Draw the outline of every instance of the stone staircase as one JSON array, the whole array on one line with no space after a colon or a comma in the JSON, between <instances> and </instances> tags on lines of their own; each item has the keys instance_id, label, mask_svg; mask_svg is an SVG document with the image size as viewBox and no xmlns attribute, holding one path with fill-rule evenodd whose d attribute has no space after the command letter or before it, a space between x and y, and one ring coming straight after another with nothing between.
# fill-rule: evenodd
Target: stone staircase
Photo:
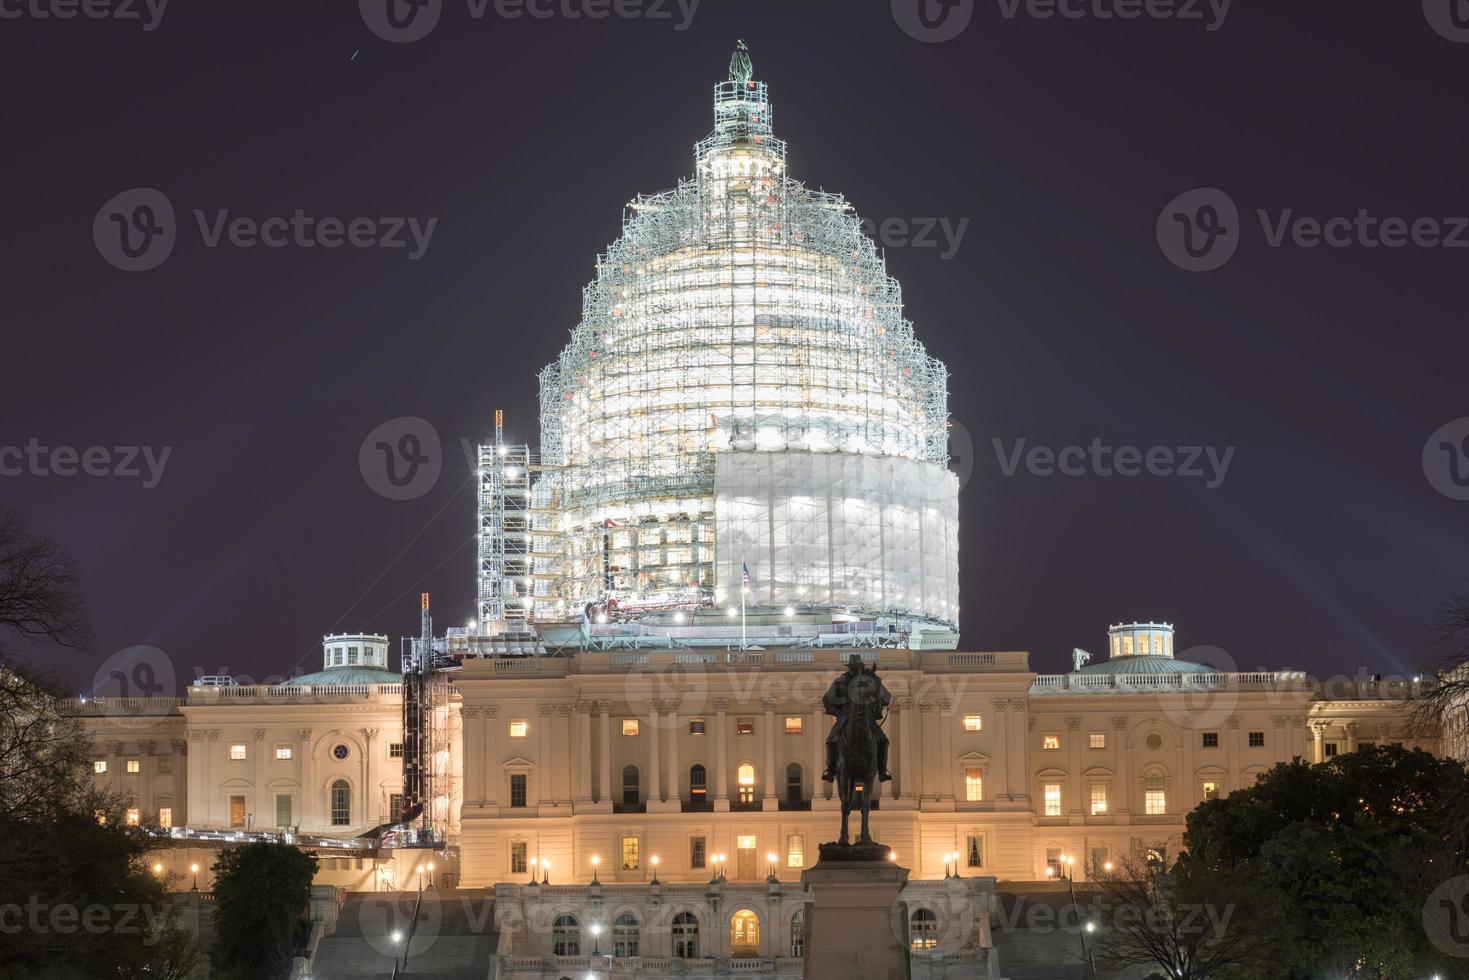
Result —
<instances>
[{"instance_id":1,"label":"stone staircase","mask_svg":"<svg viewBox=\"0 0 1469 980\"><path fill-rule=\"evenodd\" d=\"M492 893L486 889L426 889L408 952L407 969L399 972L400 977L433 977L442 980L488 980L494 976L494 956L498 941L494 926ZM418 897L416 892L350 893L338 914L336 930L321 940L310 972L314 980L391 980L395 957L402 957Z\"/></svg>"}]
</instances>

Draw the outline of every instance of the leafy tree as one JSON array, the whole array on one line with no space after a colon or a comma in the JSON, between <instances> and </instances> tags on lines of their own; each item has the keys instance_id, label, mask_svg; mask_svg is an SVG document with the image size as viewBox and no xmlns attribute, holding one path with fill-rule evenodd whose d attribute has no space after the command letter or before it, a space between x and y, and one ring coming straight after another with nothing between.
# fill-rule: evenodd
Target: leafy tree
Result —
<instances>
[{"instance_id":1,"label":"leafy tree","mask_svg":"<svg viewBox=\"0 0 1469 980\"><path fill-rule=\"evenodd\" d=\"M309 932L309 908L311 885L317 871L317 859L293 846L262 841L223 851L214 865L215 925L216 937L213 956L220 980L282 980L289 975L293 956Z\"/></svg>"},{"instance_id":2,"label":"leafy tree","mask_svg":"<svg viewBox=\"0 0 1469 980\"><path fill-rule=\"evenodd\" d=\"M1422 917L1429 894L1441 883L1465 872L1469 857L1446 801L1466 793L1469 775L1461 764L1418 750L1366 745L1320 766L1297 762L1278 765L1251 787L1201 805L1188 815L1186 875L1224 875L1259 893L1277 895L1273 910L1281 936L1277 957L1289 980L1311 980L1323 976L1394 980L1452 973L1452 960L1434 947L1423 930Z\"/></svg>"},{"instance_id":3,"label":"leafy tree","mask_svg":"<svg viewBox=\"0 0 1469 980\"><path fill-rule=\"evenodd\" d=\"M1276 957L1279 929L1273 896L1229 875L1191 865L1185 854L1169 871L1142 850L1118 860L1109 870L1093 870L1092 880L1101 890L1102 914L1094 959L1098 968L1159 967L1158 980L1268 980L1282 976Z\"/></svg>"}]
</instances>

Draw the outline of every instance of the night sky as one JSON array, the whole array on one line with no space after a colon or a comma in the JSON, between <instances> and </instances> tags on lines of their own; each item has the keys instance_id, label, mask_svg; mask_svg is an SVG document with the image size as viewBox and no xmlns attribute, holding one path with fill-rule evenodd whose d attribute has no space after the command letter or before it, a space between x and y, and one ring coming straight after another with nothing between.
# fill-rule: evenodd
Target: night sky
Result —
<instances>
[{"instance_id":1,"label":"night sky","mask_svg":"<svg viewBox=\"0 0 1469 980\"><path fill-rule=\"evenodd\" d=\"M446 0L436 29L413 43L389 43L370 30L355 4L169 3L159 21L36 17L63 0L3 0L0 33L5 191L0 198L0 320L4 327L0 446L88 447L172 447L156 487L140 476L0 475L0 499L69 547L81 563L98 639L96 658L41 654L84 691L102 659L136 644L165 650L181 685L200 673L280 674L320 668L319 637L328 631L416 632L418 591L431 591L441 627L472 616L474 507L461 443L486 437L501 406L512 441L537 441L536 374L564 345L598 254L618 234L624 202L686 177L736 38L746 38L798 179L846 195L865 218L891 221L885 252L920 338L951 369L951 416L974 446L961 457L963 649L1030 649L1034 670L1066 670L1073 645L1102 654L1108 623L1140 618L1177 622L1180 648L1213 644L1239 669L1292 666L1323 674L1410 672L1426 664L1437 603L1469 574L1469 505L1423 455L1435 429L1469 415L1463 299L1469 247L1369 247L1354 229L1342 247L1271 246L1259 216L1435 218L1446 238L1469 209L1463 93L1469 50L1436 0L1257 0L1199 20L1098 18L1119 0L1087 0L1082 18L1042 17L1010 0L973 0L948 12L958 36L938 43L910 36L916 1L702 0L690 23L671 1L665 18L567 18L556 0L551 18L473 16L466 0ZM208 245L194 210L207 216L438 219L422 256L408 248ZM1222 484L1197 477L1005 474L1001 459L1023 438L1029 446L1234 447ZM428 419L444 443L442 476L427 494L402 502L375 493L358 468L359 446L377 425L401 415ZM134 187L160 190L177 212L174 250L149 272L115 269L96 244L93 221L110 198ZM1168 202L1194 188L1220 188L1238 208L1237 252L1215 271L1186 272L1166 256L1155 230ZM965 231L956 248L921 231L940 219Z\"/></svg>"}]
</instances>

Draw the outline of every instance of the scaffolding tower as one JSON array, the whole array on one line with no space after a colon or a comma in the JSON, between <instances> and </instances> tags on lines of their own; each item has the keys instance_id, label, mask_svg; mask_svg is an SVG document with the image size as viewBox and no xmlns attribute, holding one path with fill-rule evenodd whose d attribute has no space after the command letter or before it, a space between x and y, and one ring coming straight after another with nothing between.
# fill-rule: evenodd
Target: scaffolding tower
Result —
<instances>
[{"instance_id":1,"label":"scaffolding tower","mask_svg":"<svg viewBox=\"0 0 1469 980\"><path fill-rule=\"evenodd\" d=\"M478 598L478 624L483 635L521 637L529 633L532 585L530 504L532 485L532 452L527 444L512 445L505 443L503 410L496 410L494 443L479 446L478 550L479 554Z\"/></svg>"}]
</instances>

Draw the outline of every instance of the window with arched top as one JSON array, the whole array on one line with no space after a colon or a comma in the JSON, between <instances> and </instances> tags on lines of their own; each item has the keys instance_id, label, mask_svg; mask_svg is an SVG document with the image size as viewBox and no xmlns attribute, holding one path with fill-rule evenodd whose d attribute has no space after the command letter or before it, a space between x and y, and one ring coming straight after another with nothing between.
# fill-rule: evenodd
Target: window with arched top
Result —
<instances>
[{"instance_id":1,"label":"window with arched top","mask_svg":"<svg viewBox=\"0 0 1469 980\"><path fill-rule=\"evenodd\" d=\"M910 915L909 929L911 948L915 950L933 949L937 946L938 928L938 920L935 912L925 908L917 908Z\"/></svg>"},{"instance_id":2,"label":"window with arched top","mask_svg":"<svg viewBox=\"0 0 1469 980\"><path fill-rule=\"evenodd\" d=\"M694 764L689 771L690 800L695 803L703 803L707 798L707 770L702 764Z\"/></svg>"},{"instance_id":3,"label":"window with arched top","mask_svg":"<svg viewBox=\"0 0 1469 980\"><path fill-rule=\"evenodd\" d=\"M570 914L562 914L553 921L552 934L552 949L553 955L562 956L580 956L580 928L577 918Z\"/></svg>"},{"instance_id":4,"label":"window with arched top","mask_svg":"<svg viewBox=\"0 0 1469 980\"><path fill-rule=\"evenodd\" d=\"M752 763L746 762L740 764L737 769L738 800L743 803L753 803L755 799L755 768Z\"/></svg>"},{"instance_id":5,"label":"window with arched top","mask_svg":"<svg viewBox=\"0 0 1469 980\"><path fill-rule=\"evenodd\" d=\"M794 958L800 958L804 956L805 935L805 922L806 916L805 909L801 908L796 911L791 920L790 943L790 956Z\"/></svg>"},{"instance_id":6,"label":"window with arched top","mask_svg":"<svg viewBox=\"0 0 1469 980\"><path fill-rule=\"evenodd\" d=\"M760 957L760 921L756 913L747 908L738 912L732 917L730 929L731 955L738 958Z\"/></svg>"},{"instance_id":7,"label":"window with arched top","mask_svg":"<svg viewBox=\"0 0 1469 980\"><path fill-rule=\"evenodd\" d=\"M699 959L699 926L697 918L692 912L685 911L676 914L672 922L673 956L682 959Z\"/></svg>"},{"instance_id":8,"label":"window with arched top","mask_svg":"<svg viewBox=\"0 0 1469 980\"><path fill-rule=\"evenodd\" d=\"M627 765L623 771L623 804L637 804L640 800L640 777L638 768L633 765Z\"/></svg>"},{"instance_id":9,"label":"window with arched top","mask_svg":"<svg viewBox=\"0 0 1469 980\"><path fill-rule=\"evenodd\" d=\"M1144 772L1144 793L1145 813L1149 815L1161 815L1167 813L1166 788L1166 777L1162 770L1153 768Z\"/></svg>"},{"instance_id":10,"label":"window with arched top","mask_svg":"<svg viewBox=\"0 0 1469 980\"><path fill-rule=\"evenodd\" d=\"M339 779L331 784L330 795L331 825L336 826L348 826L351 822L351 792L350 785L344 780Z\"/></svg>"},{"instance_id":11,"label":"window with arched top","mask_svg":"<svg viewBox=\"0 0 1469 980\"><path fill-rule=\"evenodd\" d=\"M803 771L800 763L790 763L786 770L786 798L789 803L800 803L803 799Z\"/></svg>"},{"instance_id":12,"label":"window with arched top","mask_svg":"<svg viewBox=\"0 0 1469 980\"><path fill-rule=\"evenodd\" d=\"M612 931L614 956L618 958L630 958L639 956L640 931L638 922L634 915L624 912L614 920Z\"/></svg>"}]
</instances>

